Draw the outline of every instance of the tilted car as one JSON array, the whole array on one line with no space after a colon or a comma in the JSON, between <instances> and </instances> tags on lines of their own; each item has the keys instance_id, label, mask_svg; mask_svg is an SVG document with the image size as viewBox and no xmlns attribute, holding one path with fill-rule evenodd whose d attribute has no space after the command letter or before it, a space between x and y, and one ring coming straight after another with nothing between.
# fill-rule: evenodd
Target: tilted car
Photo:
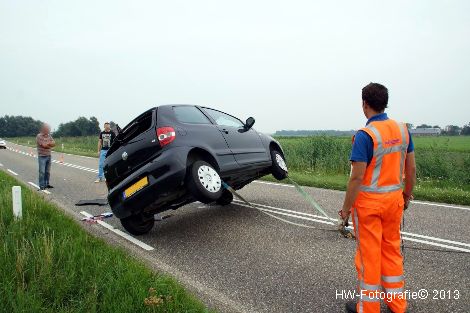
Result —
<instances>
[{"instance_id":1,"label":"tilted car","mask_svg":"<svg viewBox=\"0 0 470 313\"><path fill-rule=\"evenodd\" d=\"M232 194L222 186L224 182L236 190L267 174L272 174L278 180L284 179L287 175L287 168L283 151L279 143L271 137L260 133L251 127L256 121L251 117L244 123L235 117L214 109L192 105L165 105L148 110L136 118L120 131L106 156L104 170L108 191L108 200L114 214L121 222L124 228L132 234L138 235L148 233L154 225L154 214L179 207L195 201L206 203L215 202L220 205L230 204L233 199Z\"/></svg>"},{"instance_id":2,"label":"tilted car","mask_svg":"<svg viewBox=\"0 0 470 313\"><path fill-rule=\"evenodd\" d=\"M0 149L6 149L7 148L6 143L4 140L0 140Z\"/></svg>"}]
</instances>

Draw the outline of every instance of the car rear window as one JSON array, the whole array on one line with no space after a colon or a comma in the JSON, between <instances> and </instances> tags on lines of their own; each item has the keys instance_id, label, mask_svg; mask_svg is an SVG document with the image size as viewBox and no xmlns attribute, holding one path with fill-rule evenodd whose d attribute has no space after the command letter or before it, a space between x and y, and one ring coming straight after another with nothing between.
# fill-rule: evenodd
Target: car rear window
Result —
<instances>
[{"instance_id":1,"label":"car rear window","mask_svg":"<svg viewBox=\"0 0 470 313\"><path fill-rule=\"evenodd\" d=\"M185 123L198 124L211 124L210 120L196 107L192 106L174 106L173 108L176 118L179 122Z\"/></svg>"}]
</instances>

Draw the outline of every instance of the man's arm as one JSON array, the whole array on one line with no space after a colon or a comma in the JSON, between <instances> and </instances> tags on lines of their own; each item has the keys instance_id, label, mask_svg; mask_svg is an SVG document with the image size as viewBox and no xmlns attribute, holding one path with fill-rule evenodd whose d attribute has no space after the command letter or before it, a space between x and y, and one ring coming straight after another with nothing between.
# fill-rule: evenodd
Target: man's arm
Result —
<instances>
[{"instance_id":1,"label":"man's arm","mask_svg":"<svg viewBox=\"0 0 470 313\"><path fill-rule=\"evenodd\" d=\"M416 169L415 156L414 152L410 152L412 153L408 153L406 158L405 165L405 184L403 194L405 202L405 209L408 208L410 200L412 200L412 192L414 187L416 183Z\"/></svg>"},{"instance_id":2,"label":"man's arm","mask_svg":"<svg viewBox=\"0 0 470 313\"><path fill-rule=\"evenodd\" d=\"M98 155L100 155L100 152L102 148L102 139L100 134L100 137L98 141Z\"/></svg>"},{"instance_id":3,"label":"man's arm","mask_svg":"<svg viewBox=\"0 0 470 313\"><path fill-rule=\"evenodd\" d=\"M41 137L38 136L36 139L37 145L43 148L49 148L48 143L48 142Z\"/></svg>"},{"instance_id":4,"label":"man's arm","mask_svg":"<svg viewBox=\"0 0 470 313\"><path fill-rule=\"evenodd\" d=\"M352 169L351 174L348 185L346 194L341 213L343 220L347 219L349 217L351 208L359 192L367 166L367 162L352 162Z\"/></svg>"}]
</instances>

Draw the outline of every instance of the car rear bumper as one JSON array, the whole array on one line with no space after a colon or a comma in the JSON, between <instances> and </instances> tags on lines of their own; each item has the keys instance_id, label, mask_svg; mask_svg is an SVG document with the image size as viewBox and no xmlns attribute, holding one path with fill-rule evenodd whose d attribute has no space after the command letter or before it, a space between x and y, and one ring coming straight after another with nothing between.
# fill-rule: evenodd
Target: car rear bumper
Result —
<instances>
[{"instance_id":1,"label":"car rear bumper","mask_svg":"<svg viewBox=\"0 0 470 313\"><path fill-rule=\"evenodd\" d=\"M183 185L186 173L186 161L188 150L186 147L176 147L165 150L155 159L133 173L108 192L108 200L114 215L118 218L124 218L134 214L146 211L156 212L163 211L174 201L179 198L184 191ZM124 190L145 176L148 177L149 184L139 191L127 198L124 198Z\"/></svg>"}]
</instances>

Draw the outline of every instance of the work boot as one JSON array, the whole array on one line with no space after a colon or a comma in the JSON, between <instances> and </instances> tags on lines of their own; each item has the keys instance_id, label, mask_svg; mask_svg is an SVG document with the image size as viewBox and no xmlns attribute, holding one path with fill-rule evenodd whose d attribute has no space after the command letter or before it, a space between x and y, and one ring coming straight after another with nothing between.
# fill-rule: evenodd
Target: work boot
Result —
<instances>
[{"instance_id":1,"label":"work boot","mask_svg":"<svg viewBox=\"0 0 470 313\"><path fill-rule=\"evenodd\" d=\"M45 187L50 189L51 188L55 188L51 185L48 185Z\"/></svg>"},{"instance_id":2,"label":"work boot","mask_svg":"<svg viewBox=\"0 0 470 313\"><path fill-rule=\"evenodd\" d=\"M358 304L354 301L350 301L346 303L346 312L349 313L357 313L356 304Z\"/></svg>"}]
</instances>

